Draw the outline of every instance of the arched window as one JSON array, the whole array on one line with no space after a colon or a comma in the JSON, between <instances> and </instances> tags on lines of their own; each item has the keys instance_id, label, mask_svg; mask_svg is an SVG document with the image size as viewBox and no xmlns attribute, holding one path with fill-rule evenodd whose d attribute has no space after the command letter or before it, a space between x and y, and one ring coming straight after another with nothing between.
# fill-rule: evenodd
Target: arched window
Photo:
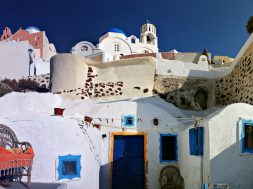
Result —
<instances>
[{"instance_id":1,"label":"arched window","mask_svg":"<svg viewBox=\"0 0 253 189\"><path fill-rule=\"evenodd\" d=\"M136 43L136 39L134 37L131 39L131 43Z\"/></svg>"},{"instance_id":2,"label":"arched window","mask_svg":"<svg viewBox=\"0 0 253 189\"><path fill-rule=\"evenodd\" d=\"M88 51L88 46L84 45L81 47L81 51Z\"/></svg>"},{"instance_id":3,"label":"arched window","mask_svg":"<svg viewBox=\"0 0 253 189\"><path fill-rule=\"evenodd\" d=\"M151 42L151 36L148 35L147 38L147 42Z\"/></svg>"},{"instance_id":4,"label":"arched window","mask_svg":"<svg viewBox=\"0 0 253 189\"><path fill-rule=\"evenodd\" d=\"M37 47L39 44L40 37L38 36L36 36L35 39L35 46Z\"/></svg>"}]
</instances>

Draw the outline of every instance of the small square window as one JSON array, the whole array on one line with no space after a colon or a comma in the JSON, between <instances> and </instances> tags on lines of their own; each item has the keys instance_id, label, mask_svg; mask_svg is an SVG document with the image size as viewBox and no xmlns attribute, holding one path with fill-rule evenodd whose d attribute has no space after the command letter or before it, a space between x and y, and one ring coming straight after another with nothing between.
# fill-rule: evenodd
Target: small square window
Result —
<instances>
[{"instance_id":1,"label":"small square window","mask_svg":"<svg viewBox=\"0 0 253 189\"><path fill-rule=\"evenodd\" d=\"M63 175L76 175L77 173L77 162L75 161L63 161L62 171Z\"/></svg>"},{"instance_id":2,"label":"small square window","mask_svg":"<svg viewBox=\"0 0 253 189\"><path fill-rule=\"evenodd\" d=\"M130 115L126 116L123 116L123 126L134 126L135 125L134 121L135 122L134 116Z\"/></svg>"},{"instance_id":3,"label":"small square window","mask_svg":"<svg viewBox=\"0 0 253 189\"><path fill-rule=\"evenodd\" d=\"M177 162L177 135L175 134L160 134L160 162Z\"/></svg>"},{"instance_id":4,"label":"small square window","mask_svg":"<svg viewBox=\"0 0 253 189\"><path fill-rule=\"evenodd\" d=\"M118 44L114 44L114 51L119 52L120 50L120 45Z\"/></svg>"},{"instance_id":5,"label":"small square window","mask_svg":"<svg viewBox=\"0 0 253 189\"><path fill-rule=\"evenodd\" d=\"M81 155L68 155L66 156L59 156L59 162L57 170L58 170L58 180L65 179L69 179L80 178L81 164Z\"/></svg>"}]
</instances>

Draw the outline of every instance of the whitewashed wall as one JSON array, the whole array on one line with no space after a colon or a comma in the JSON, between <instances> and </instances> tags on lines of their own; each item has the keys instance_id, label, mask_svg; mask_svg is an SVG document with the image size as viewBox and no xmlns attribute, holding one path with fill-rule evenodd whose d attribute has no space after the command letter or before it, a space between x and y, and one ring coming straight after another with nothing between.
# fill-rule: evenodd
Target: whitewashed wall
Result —
<instances>
[{"instance_id":1,"label":"whitewashed wall","mask_svg":"<svg viewBox=\"0 0 253 189\"><path fill-rule=\"evenodd\" d=\"M177 60L167 60L159 58L157 58L156 71L157 74L162 75L178 76L185 77L201 77L201 71L208 72L209 72L209 69L208 62L198 62L200 63L185 62Z\"/></svg>"},{"instance_id":2,"label":"whitewashed wall","mask_svg":"<svg viewBox=\"0 0 253 189\"><path fill-rule=\"evenodd\" d=\"M118 99L142 96L151 96L154 84L154 80L155 66L156 61L153 57L143 58L139 58L126 60L116 61L105 64L91 64L91 61L80 56L68 54L60 54L51 58L51 80L52 86L51 90L54 94L60 92L63 97L75 99L81 99L80 95L82 91L80 90L85 90L85 85L89 82L89 86L93 85L93 89L89 92L93 94L89 96L94 96L95 92L94 89L96 84L103 83L107 84L113 82L113 83L122 82L123 85L121 91L123 95L116 95L115 91L112 95L108 95L102 96L105 98ZM115 84L113 89L114 91L118 88ZM88 73L89 67L93 72ZM144 92L145 88L149 91ZM103 88L104 93L107 91ZM139 89L134 88L139 86ZM89 78L91 74L92 79ZM90 79L90 82L86 81ZM79 89L81 92L78 92ZM68 91L70 92L63 92Z\"/></svg>"},{"instance_id":3,"label":"whitewashed wall","mask_svg":"<svg viewBox=\"0 0 253 189\"><path fill-rule=\"evenodd\" d=\"M208 172L204 175L210 176L210 183L226 183L230 185L230 189L248 189L253 187L253 169L251 165L253 164L253 154L241 154L241 138L242 126L240 123L240 118L253 119L253 108L251 105L241 104L233 104L228 106L223 109L208 116L209 143L210 149L209 154L205 154L209 157L204 158L208 161L204 163L208 165L205 171ZM205 179L207 182L208 178L206 176Z\"/></svg>"},{"instance_id":4,"label":"whitewashed wall","mask_svg":"<svg viewBox=\"0 0 253 189\"><path fill-rule=\"evenodd\" d=\"M110 133L122 131L121 124L122 115L133 115L137 118L142 118L142 122L136 122L135 127L125 129L125 132L146 132L148 136L148 185L150 189L155 188L159 188L159 175L162 168L167 165L172 165L179 167L181 175L184 180L185 189L192 189L201 188L203 183L228 183L231 189L247 189L253 187L253 171L252 167L253 159L252 155L241 154L240 142L241 131L239 122L239 118L253 119L253 107L246 104L234 104L218 110L211 114L209 113L217 109L210 110L200 113L202 116L210 115L199 124L204 127L204 156L191 156L189 152L189 129L193 127L192 115L197 115L196 112L183 111L157 97L153 97L129 99L114 102L106 101L97 101L63 100L59 95L31 93L10 93L0 99L0 123L8 126L12 128L18 136L19 140L31 142L34 148L36 154L34 163L33 174L33 181L38 182L60 182L56 180L55 164L56 160L59 155L75 154L82 154L82 172L80 180L66 182L69 188L80 188L84 185L90 188L95 188L108 189L109 185L110 165ZM160 146L159 139L161 133L165 134L170 133L178 133L178 163L160 163ZM102 125L101 131L91 127L86 128L94 144L95 150L91 152L90 147L86 138L81 131L76 120L82 119L84 115L100 119L94 119L94 122ZM64 117L52 116L54 107L60 107L65 108ZM152 120L156 116L159 120L159 126L154 126ZM176 117L191 118L186 120L181 120ZM106 138L102 139L102 134L106 134Z\"/></svg>"},{"instance_id":5,"label":"whitewashed wall","mask_svg":"<svg viewBox=\"0 0 253 189\"><path fill-rule=\"evenodd\" d=\"M28 76L29 74L29 55L28 53L29 45L27 41L18 42L10 41L12 42L0 43L0 78L8 78L12 79L19 78L23 76Z\"/></svg>"},{"instance_id":6,"label":"whitewashed wall","mask_svg":"<svg viewBox=\"0 0 253 189\"><path fill-rule=\"evenodd\" d=\"M80 189L84 186L88 188L97 189L99 188L99 173L101 157L100 152L101 136L98 129L90 127L86 128L89 136L94 146L91 151L87 136L84 135L79 127L78 122L74 119L74 115L69 112L70 117L53 116L53 108L56 107L63 106L67 107L68 102L62 104L62 100L57 95L30 93L28 94L12 93L0 98L0 107L2 107L0 113L0 124L3 124L11 128L16 134L19 141L26 141L32 144L35 154L32 173L32 182L53 183L66 183L68 189ZM58 180L57 173L57 164L58 156L69 155L81 155L81 178L76 180ZM75 103L72 103L68 111L75 109ZM79 106L79 112L85 107ZM88 107L89 102L86 106Z\"/></svg>"}]
</instances>

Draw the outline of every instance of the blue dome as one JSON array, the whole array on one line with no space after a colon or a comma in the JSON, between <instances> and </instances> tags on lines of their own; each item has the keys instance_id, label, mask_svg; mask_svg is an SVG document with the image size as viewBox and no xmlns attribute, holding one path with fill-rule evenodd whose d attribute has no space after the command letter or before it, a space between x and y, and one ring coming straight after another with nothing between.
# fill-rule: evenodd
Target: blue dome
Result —
<instances>
[{"instance_id":1,"label":"blue dome","mask_svg":"<svg viewBox=\"0 0 253 189\"><path fill-rule=\"evenodd\" d=\"M28 27L24 30L28 30L33 29L38 31L42 31L41 30L34 26L29 26L31 27Z\"/></svg>"},{"instance_id":2,"label":"blue dome","mask_svg":"<svg viewBox=\"0 0 253 189\"><path fill-rule=\"evenodd\" d=\"M119 33L125 35L126 37L126 34L124 33L125 32L118 28L110 28L106 30L102 35L103 35L109 32L115 33Z\"/></svg>"}]
</instances>

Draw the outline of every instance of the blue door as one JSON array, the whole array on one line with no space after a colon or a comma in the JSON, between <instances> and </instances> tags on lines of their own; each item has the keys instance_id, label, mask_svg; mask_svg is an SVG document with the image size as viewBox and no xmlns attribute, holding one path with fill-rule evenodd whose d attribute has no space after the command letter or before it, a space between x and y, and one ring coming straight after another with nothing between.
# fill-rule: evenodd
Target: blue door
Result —
<instances>
[{"instance_id":1,"label":"blue door","mask_svg":"<svg viewBox=\"0 0 253 189\"><path fill-rule=\"evenodd\" d=\"M144 136L114 136L114 145L113 162L112 185L112 189L144 189Z\"/></svg>"}]
</instances>

